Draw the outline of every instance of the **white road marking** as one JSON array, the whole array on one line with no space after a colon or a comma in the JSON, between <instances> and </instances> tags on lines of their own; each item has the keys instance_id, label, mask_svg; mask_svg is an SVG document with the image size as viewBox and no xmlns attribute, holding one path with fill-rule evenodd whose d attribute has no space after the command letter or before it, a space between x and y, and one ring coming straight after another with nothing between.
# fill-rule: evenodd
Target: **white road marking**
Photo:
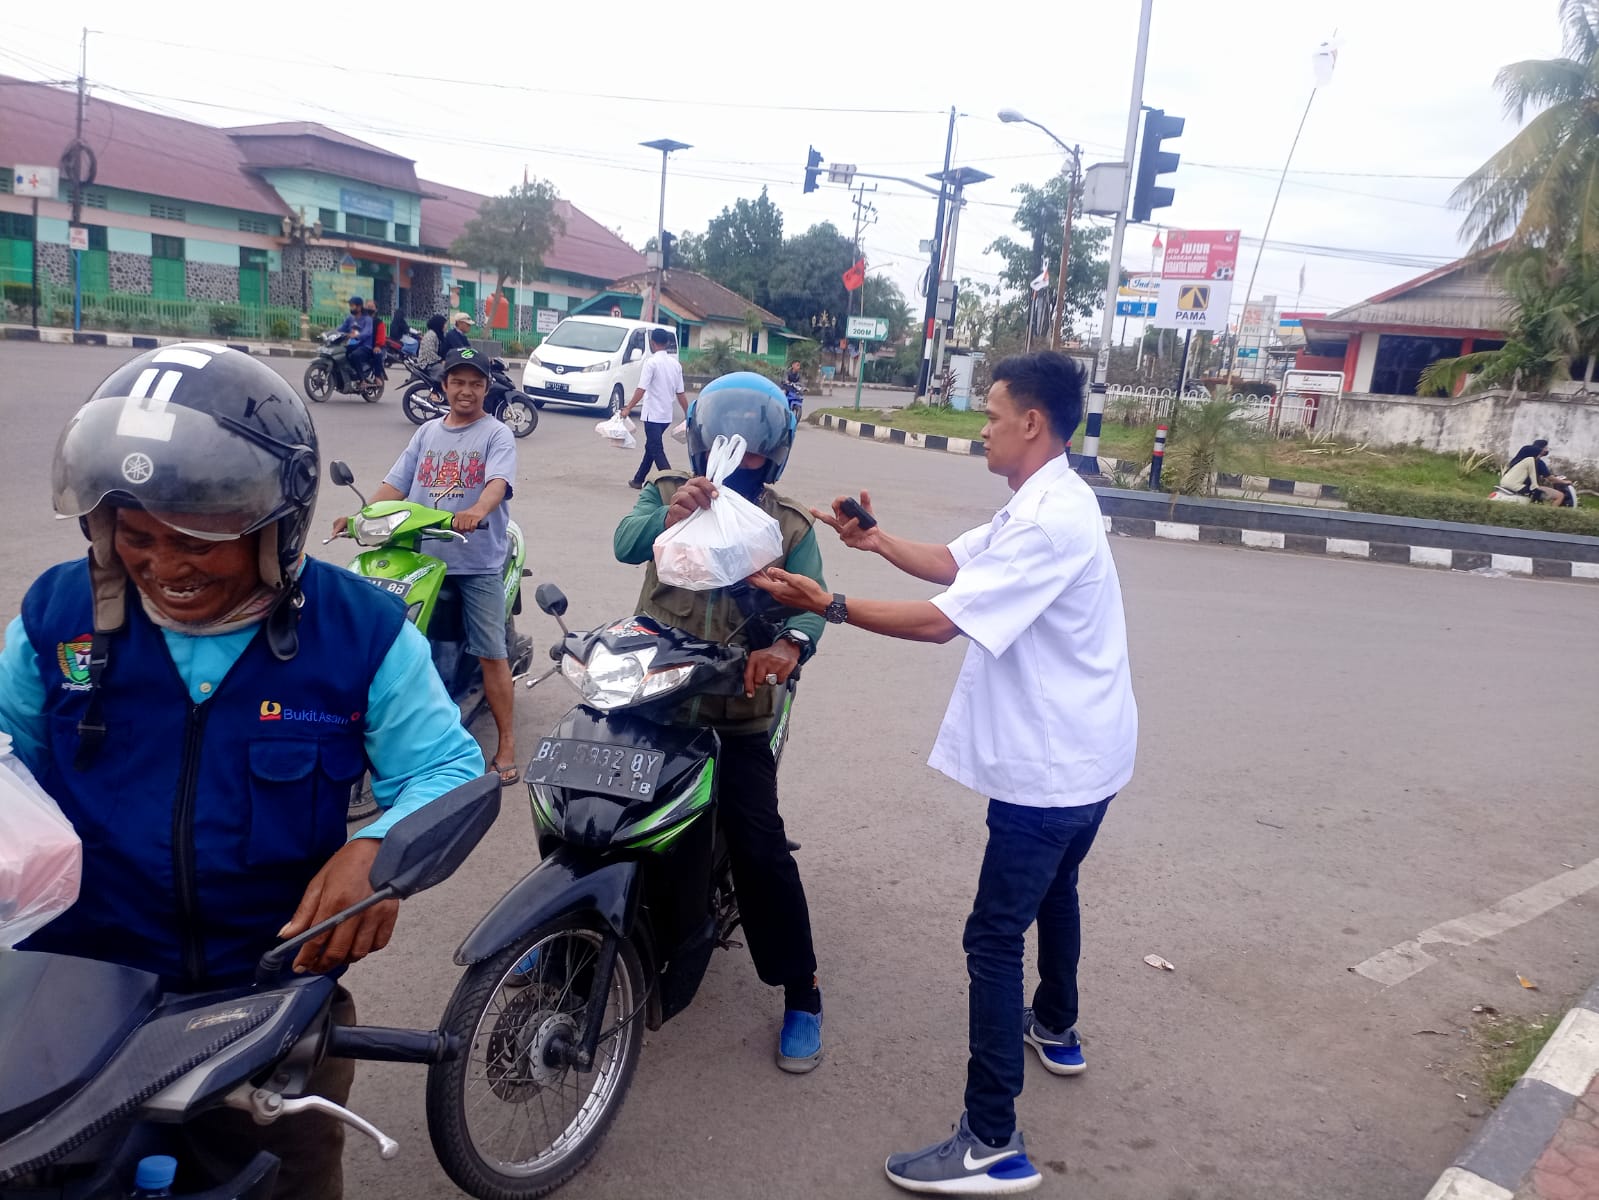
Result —
<instances>
[{"instance_id":1,"label":"white road marking","mask_svg":"<svg viewBox=\"0 0 1599 1200\"><path fill-rule=\"evenodd\" d=\"M1500 935L1552 910L1562 904L1599 886L1599 858L1539 883L1503 899L1489 908L1434 926L1419 933L1415 939L1402 942L1367 959L1353 968L1356 973L1386 986L1392 986L1420 972L1436 960L1423 947L1440 944L1466 946Z\"/></svg>"}]
</instances>

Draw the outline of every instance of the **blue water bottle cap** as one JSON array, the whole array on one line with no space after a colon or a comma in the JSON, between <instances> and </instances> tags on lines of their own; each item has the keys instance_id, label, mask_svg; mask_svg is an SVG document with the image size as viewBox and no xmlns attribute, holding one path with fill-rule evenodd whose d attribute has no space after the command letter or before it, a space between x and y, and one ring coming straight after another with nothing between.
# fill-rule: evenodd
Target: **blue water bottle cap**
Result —
<instances>
[{"instance_id":1,"label":"blue water bottle cap","mask_svg":"<svg viewBox=\"0 0 1599 1200\"><path fill-rule=\"evenodd\" d=\"M135 1178L135 1189L146 1191L157 1191L170 1188L174 1183L177 1171L177 1161L174 1157L165 1155L156 1155L142 1158L137 1166Z\"/></svg>"}]
</instances>

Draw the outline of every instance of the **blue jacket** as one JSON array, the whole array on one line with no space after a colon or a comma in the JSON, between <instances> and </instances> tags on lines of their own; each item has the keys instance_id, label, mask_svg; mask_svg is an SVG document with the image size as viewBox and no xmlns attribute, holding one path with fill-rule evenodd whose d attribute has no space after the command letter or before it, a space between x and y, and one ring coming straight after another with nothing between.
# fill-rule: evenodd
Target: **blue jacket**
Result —
<instances>
[{"instance_id":1,"label":"blue jacket","mask_svg":"<svg viewBox=\"0 0 1599 1200\"><path fill-rule=\"evenodd\" d=\"M80 772L72 765L88 691L80 661L92 628L92 596L85 559L51 568L29 589L20 616L43 680L50 749L37 775L84 841L83 879L77 904L21 946L119 962L156 972L174 989L193 990L247 981L260 954L270 947L316 872L345 843L347 799L366 768L363 740L368 688L405 622L403 605L346 571L309 559L300 580L305 596L296 658L279 663L258 632L203 705L194 703L158 629L130 595L126 628L114 637L102 688L106 737L95 760Z\"/></svg>"}]
</instances>

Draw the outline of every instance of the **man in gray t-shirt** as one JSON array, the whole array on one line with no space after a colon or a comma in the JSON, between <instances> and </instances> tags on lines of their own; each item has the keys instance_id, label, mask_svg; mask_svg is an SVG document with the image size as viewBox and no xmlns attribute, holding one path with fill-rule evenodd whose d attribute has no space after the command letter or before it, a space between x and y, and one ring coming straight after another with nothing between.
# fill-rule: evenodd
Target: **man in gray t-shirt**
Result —
<instances>
[{"instance_id":1,"label":"man in gray t-shirt","mask_svg":"<svg viewBox=\"0 0 1599 1200\"><path fill-rule=\"evenodd\" d=\"M491 764L506 785L517 781L512 710L514 689L508 659L505 600L501 577L507 553L509 515L505 503L512 493L516 468L514 437L505 425L485 412L484 403L491 377L486 357L471 348L452 350L444 360L443 386L449 412L419 428L371 500L405 500L454 513L453 529L469 536L465 542L432 542L427 550L445 561L448 577L460 596L466 633L466 649L481 661L487 701L497 726L498 747ZM342 530L343 518L335 524L335 532Z\"/></svg>"}]
</instances>

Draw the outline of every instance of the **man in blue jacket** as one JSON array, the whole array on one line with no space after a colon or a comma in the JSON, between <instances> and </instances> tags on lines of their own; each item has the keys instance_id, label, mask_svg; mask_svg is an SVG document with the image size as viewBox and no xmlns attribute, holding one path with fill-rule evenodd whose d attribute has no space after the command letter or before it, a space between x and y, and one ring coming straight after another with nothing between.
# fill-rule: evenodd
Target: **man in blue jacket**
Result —
<instances>
[{"instance_id":1,"label":"man in blue jacket","mask_svg":"<svg viewBox=\"0 0 1599 1200\"><path fill-rule=\"evenodd\" d=\"M364 377L371 374L374 362L374 340L375 328L373 316L366 314L364 301L361 296L350 296L349 301L349 314L341 324L337 332L348 334L347 347L348 358L358 377Z\"/></svg>"},{"instance_id":2,"label":"man in blue jacket","mask_svg":"<svg viewBox=\"0 0 1599 1200\"><path fill-rule=\"evenodd\" d=\"M119 962L158 975L168 990L190 992L247 982L264 950L372 894L368 876L382 836L400 817L483 772L483 760L431 665L425 640L405 619L402 604L350 573L304 557L304 544L320 477L316 437L303 402L275 372L247 355L209 343L186 343L142 354L114 372L71 419L57 444L52 495L57 514L78 519L90 543L87 557L49 569L31 586L0 650L0 728L84 842L83 880L76 905L19 947ZM278 1196L340 1197L342 1124L323 1115L300 1114L257 1128L244 1113L222 1111L191 1127L199 1154L230 1164L266 1148L283 1159ZM294 971L335 971L388 944L398 904L386 901L302 948ZM386 815L348 839L345 820L350 791L367 770ZM310 1089L343 1104L353 1080L353 1062L329 1059L312 1077ZM353 1024L353 1003L341 988L335 1018Z\"/></svg>"}]
</instances>

